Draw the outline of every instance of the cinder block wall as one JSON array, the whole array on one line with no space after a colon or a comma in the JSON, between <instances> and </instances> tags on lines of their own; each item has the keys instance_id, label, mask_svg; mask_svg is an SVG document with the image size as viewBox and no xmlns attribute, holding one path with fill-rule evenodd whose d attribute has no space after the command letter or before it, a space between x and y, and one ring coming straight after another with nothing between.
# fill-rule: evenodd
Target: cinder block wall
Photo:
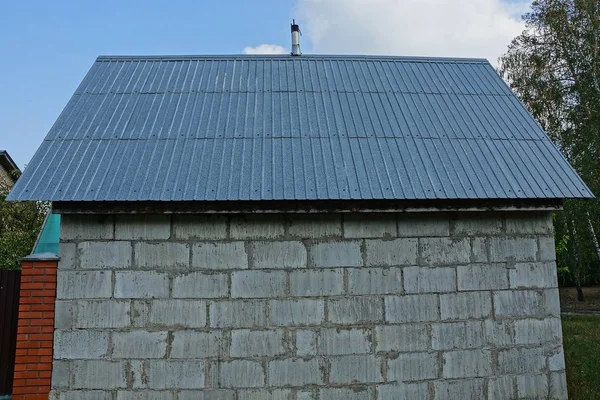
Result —
<instances>
[{"instance_id":1,"label":"cinder block wall","mask_svg":"<svg viewBox=\"0 0 600 400\"><path fill-rule=\"evenodd\" d=\"M406 214L195 216L63 216L52 386L58 399L177 399L255 399L334 400L371 399L456 399L567 398L551 218L550 213L522 213Z\"/></svg>"}]
</instances>

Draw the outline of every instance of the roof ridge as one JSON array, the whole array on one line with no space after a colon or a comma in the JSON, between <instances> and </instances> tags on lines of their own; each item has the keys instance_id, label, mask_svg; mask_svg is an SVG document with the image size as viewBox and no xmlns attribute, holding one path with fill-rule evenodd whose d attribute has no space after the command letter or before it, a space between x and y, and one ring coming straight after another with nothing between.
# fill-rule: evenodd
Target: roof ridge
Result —
<instances>
[{"instance_id":1,"label":"roof ridge","mask_svg":"<svg viewBox=\"0 0 600 400\"><path fill-rule=\"evenodd\" d=\"M173 61L196 60L223 60L246 59L280 59L294 61L322 59L325 60L352 60L356 61L365 60L379 60L417 62L426 62L469 63L489 63L488 59L482 58L437 57L419 56L370 55L339 55L317 54L303 55L300 57L295 57L285 54L223 54L221 55L101 55L97 57L97 62L114 61Z\"/></svg>"}]
</instances>

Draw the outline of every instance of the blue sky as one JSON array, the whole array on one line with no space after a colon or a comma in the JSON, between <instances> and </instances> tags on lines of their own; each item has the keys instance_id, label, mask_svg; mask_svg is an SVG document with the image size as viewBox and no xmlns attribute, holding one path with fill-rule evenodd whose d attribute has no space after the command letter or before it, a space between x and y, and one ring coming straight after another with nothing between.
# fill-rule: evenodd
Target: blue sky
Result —
<instances>
[{"instance_id":1,"label":"blue sky","mask_svg":"<svg viewBox=\"0 0 600 400\"><path fill-rule=\"evenodd\" d=\"M302 46L303 52L379 53L405 55L447 55L495 58L521 28L516 16L528 1L524 0L488 0L436 0L442 24L431 11L423 7L421 0L296 0L209 1L203 0L142 1L120 0L84 1L80 0L28 1L4 0L0 10L0 148L7 150L21 168L28 162L97 56L112 54L218 54L242 53L246 47L264 44L272 51L287 51L289 46L289 24L292 18L298 19L304 31ZM339 31L348 26L355 27L351 40L345 40ZM403 24L401 19L406 15L410 20ZM447 12L444 7L456 12L456 16ZM422 37L422 41L415 41L414 36Z\"/></svg>"}]
</instances>

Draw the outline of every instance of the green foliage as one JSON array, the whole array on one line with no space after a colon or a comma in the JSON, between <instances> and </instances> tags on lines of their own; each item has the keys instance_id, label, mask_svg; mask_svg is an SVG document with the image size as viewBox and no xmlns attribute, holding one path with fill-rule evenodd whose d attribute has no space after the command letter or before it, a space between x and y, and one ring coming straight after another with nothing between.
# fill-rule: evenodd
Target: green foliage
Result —
<instances>
[{"instance_id":1,"label":"green foliage","mask_svg":"<svg viewBox=\"0 0 600 400\"><path fill-rule=\"evenodd\" d=\"M16 269L20 268L20 259L30 254L32 250L48 210L48 205L44 203L32 202L11 202L5 201L9 191L9 187L0 181L0 269Z\"/></svg>"},{"instance_id":2,"label":"green foliage","mask_svg":"<svg viewBox=\"0 0 600 400\"><path fill-rule=\"evenodd\" d=\"M600 194L600 5L598 0L535 0L532 5L531 11L523 17L526 24L526 30L511 43L506 54L500 58L500 72L572 165L595 194ZM600 201L567 200L565 204L565 210L554 219L558 245L558 263L560 268L569 268L574 283L581 285L597 282L600 278L600 254L597 235L600 231ZM558 242L566 237L563 249Z\"/></svg>"},{"instance_id":3,"label":"green foliage","mask_svg":"<svg viewBox=\"0 0 600 400\"><path fill-rule=\"evenodd\" d=\"M600 368L598 368L598 354L600 354L600 342L597 337L600 337L600 316L562 316L563 338L567 376L567 382L569 398L583 400L588 399L592 400L600 399Z\"/></svg>"}]
</instances>

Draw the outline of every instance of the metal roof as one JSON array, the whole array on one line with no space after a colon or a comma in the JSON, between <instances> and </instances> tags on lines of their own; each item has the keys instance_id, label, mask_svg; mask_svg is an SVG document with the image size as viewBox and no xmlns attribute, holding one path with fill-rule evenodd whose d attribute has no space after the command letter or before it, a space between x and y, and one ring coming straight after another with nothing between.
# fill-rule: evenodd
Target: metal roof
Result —
<instances>
[{"instance_id":1,"label":"metal roof","mask_svg":"<svg viewBox=\"0 0 600 400\"><path fill-rule=\"evenodd\" d=\"M507 199L582 198L594 196L486 60L357 56L241 56L99 57L56 122L8 198L15 200L88 201L182 201L392 199Z\"/></svg>"}]
</instances>

